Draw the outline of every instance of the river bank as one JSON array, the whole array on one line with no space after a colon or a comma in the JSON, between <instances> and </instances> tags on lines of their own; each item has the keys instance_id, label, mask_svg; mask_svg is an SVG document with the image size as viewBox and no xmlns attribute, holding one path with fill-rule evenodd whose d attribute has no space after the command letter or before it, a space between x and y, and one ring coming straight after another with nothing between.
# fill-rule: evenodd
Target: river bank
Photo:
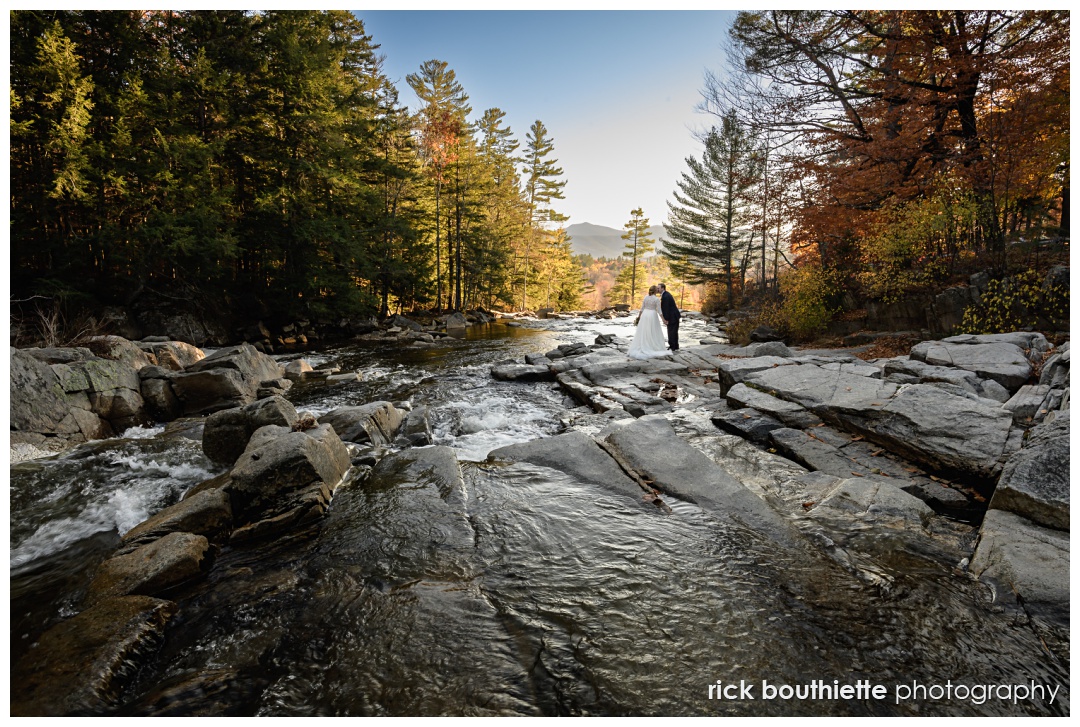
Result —
<instances>
[{"instance_id":1,"label":"river bank","mask_svg":"<svg viewBox=\"0 0 1080 727\"><path fill-rule=\"evenodd\" d=\"M1060 625L1060 606L1026 594L1022 604L999 598L1005 565L1046 546L1012 506L992 507L997 571L976 573L977 496L986 497L998 474L979 457L962 459L948 442L918 448L916 462L892 460L873 419L855 416L858 395L893 400L941 374L920 369L923 380L896 384L887 377L917 374L850 360L843 354L696 343L717 336L703 321L688 322L689 342L677 357L643 364L624 357L626 323L617 319L476 327L465 339L407 342L398 335L310 358L314 373L282 389L289 406L332 424L352 464L314 467L333 497L306 498L311 481L252 516L250 495L205 534L207 559L186 582L154 598L137 609L145 638L125 647L144 668L134 677L109 672L118 692L96 692L96 713L163 714L376 714L489 713L849 714L912 713L865 701L831 705L709 703L703 685L735 672L796 681L852 673L874 679L972 677L1000 667L1000 653L1032 674L1067 682L1068 624ZM164 504L225 474L224 492L252 492L250 464L204 460L208 431L201 421L158 449L195 447L187 481ZM922 704L915 711L944 714L1059 713L1060 703L1016 707ZM84 578L31 633L53 632L74 615L91 584ZM252 429L246 419L226 414L282 394L253 400L211 415L218 432ZM971 402L967 417L989 425L1005 421L975 399L939 386L936 391ZM680 683L657 686L646 665L659 657L674 665ZM97 546L97 563L123 556L116 548L138 522ZM1057 440L1034 431L1001 464L1006 473L1012 458ZM247 536L302 505L314 502L262 541ZM951 367L954 388L992 380ZM348 690L319 664L361 676ZM400 675L398 697L388 701L384 667ZM372 670L348 655L353 650L386 666ZM510 371L546 382L492 380ZM37 534L13 535L13 554ZM189 371L141 380L184 381ZM408 648L404 632L431 637ZM823 395L820 371L835 377ZM893 645L911 642L916 648L906 656ZM14 488L32 489L19 473ZM811 449L794 434L827 447ZM43 459L38 475L58 465ZM864 435L844 430L861 421Z\"/></svg>"}]
</instances>

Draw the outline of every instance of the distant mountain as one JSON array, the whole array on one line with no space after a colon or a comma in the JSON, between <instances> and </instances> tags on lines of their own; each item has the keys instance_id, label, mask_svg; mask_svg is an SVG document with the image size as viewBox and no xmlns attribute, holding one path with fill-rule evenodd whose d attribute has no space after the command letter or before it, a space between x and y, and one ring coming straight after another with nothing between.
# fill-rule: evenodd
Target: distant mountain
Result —
<instances>
[{"instance_id":1,"label":"distant mountain","mask_svg":"<svg viewBox=\"0 0 1080 727\"><path fill-rule=\"evenodd\" d=\"M602 257L611 258L620 256L625 248L626 241L622 239L623 230L587 223L577 223L567 226L567 232L571 238L571 246L575 254L588 254L596 258ZM649 228L653 240L658 241L666 235L663 225L654 225ZM653 252L661 250L662 246L658 244Z\"/></svg>"}]
</instances>

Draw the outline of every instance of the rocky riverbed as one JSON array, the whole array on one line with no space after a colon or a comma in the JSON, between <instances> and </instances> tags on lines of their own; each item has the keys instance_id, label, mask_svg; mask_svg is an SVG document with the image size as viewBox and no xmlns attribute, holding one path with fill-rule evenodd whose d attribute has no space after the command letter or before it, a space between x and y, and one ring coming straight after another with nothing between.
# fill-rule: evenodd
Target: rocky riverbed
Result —
<instances>
[{"instance_id":1,"label":"rocky riverbed","mask_svg":"<svg viewBox=\"0 0 1080 727\"><path fill-rule=\"evenodd\" d=\"M13 513L44 512L33 492L78 499L54 481L117 459L108 437L140 422L173 422L157 436L121 446L149 449L165 473L141 519L48 548L57 519L13 529L12 712L24 714L1068 714L1069 350L1033 333L957 337L918 344L906 356L865 361L844 350L794 350L777 341L734 347L702 319L687 321L688 342L678 353L645 362L626 358L626 320L516 322L475 329L462 340L402 325L365 335L359 349L277 361L246 344L205 353L173 342L108 340L106 348L12 351L12 450L30 455L75 446L67 455L13 467ZM797 681L867 678L892 687L906 679L1039 680L1063 687L1056 701L877 703L714 702L706 685L738 677Z\"/></svg>"}]
</instances>

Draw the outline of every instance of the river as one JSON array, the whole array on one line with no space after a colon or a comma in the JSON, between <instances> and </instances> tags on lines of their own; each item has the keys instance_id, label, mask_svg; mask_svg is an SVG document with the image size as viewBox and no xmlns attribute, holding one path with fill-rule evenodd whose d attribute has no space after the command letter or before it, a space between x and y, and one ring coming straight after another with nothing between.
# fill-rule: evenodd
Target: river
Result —
<instances>
[{"instance_id":1,"label":"river","mask_svg":"<svg viewBox=\"0 0 1080 727\"><path fill-rule=\"evenodd\" d=\"M301 385L288 392L297 409L319 414L339 406L381 399L430 406L436 443L453 448L462 464L462 479L449 494L427 475L342 484L322 525L306 537L287 538L254 552L223 551L206 586L188 597L158 654L139 672L117 706L117 714L348 715L1068 715L1069 664L1051 654L1031 627L985 606L985 592L942 559L891 540L874 549L870 564L885 580L863 578L820 549L790 549L675 499L666 515L546 468L485 462L489 450L558 433L573 403L552 384L501 383L490 378L491 364L607 333L630 334L629 319L611 321L562 320L473 327L464 338L417 350L388 345L345 346L304 355L307 360L362 372L363 381L345 386ZM201 455L196 429L174 426L139 431L11 468L11 655L13 664L47 625L74 613L94 567L114 546L122 533L221 470ZM896 686L1034 683L1062 686L1055 701L958 698L897 699ZM885 684L888 697L856 699L764 698L762 680L774 685ZM687 346L707 334L699 319L688 319L681 332ZM716 698L716 682L744 684L737 698Z\"/></svg>"}]
</instances>

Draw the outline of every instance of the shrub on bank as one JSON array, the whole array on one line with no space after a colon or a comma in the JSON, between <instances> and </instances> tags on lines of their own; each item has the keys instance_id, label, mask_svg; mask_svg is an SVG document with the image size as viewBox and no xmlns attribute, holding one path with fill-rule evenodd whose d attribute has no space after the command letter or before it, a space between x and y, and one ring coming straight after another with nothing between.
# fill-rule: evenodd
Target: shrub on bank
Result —
<instances>
[{"instance_id":1,"label":"shrub on bank","mask_svg":"<svg viewBox=\"0 0 1080 727\"><path fill-rule=\"evenodd\" d=\"M1069 290L1067 281L1058 281L1052 277L1044 279L1034 270L1027 271L1004 279L990 281L981 296L981 303L969 306L964 312L962 321L957 328L958 333L988 334L1039 328L1041 319L1056 320L1067 320L1069 308Z\"/></svg>"}]
</instances>

